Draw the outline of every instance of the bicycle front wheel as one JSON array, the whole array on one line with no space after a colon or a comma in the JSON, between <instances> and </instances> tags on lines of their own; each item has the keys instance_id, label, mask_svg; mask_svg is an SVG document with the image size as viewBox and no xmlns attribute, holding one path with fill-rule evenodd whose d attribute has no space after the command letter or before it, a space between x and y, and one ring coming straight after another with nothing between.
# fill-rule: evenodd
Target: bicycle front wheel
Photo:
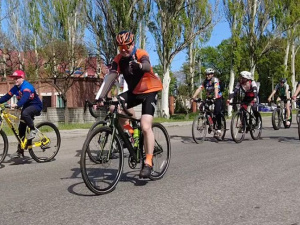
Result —
<instances>
[{"instance_id":1,"label":"bicycle front wheel","mask_svg":"<svg viewBox=\"0 0 300 225\"><path fill-rule=\"evenodd\" d=\"M250 134L253 140L258 140L260 138L262 130L262 119L260 113L257 118L253 119L252 122L251 127L252 125L250 132Z\"/></svg>"},{"instance_id":2,"label":"bicycle front wheel","mask_svg":"<svg viewBox=\"0 0 300 225\"><path fill-rule=\"evenodd\" d=\"M160 179L163 177L167 170L169 166L171 157L171 145L169 136L167 131L163 125L159 123L153 123L152 128L154 135L155 140L153 156L153 168L151 174L150 179L155 180Z\"/></svg>"},{"instance_id":3,"label":"bicycle front wheel","mask_svg":"<svg viewBox=\"0 0 300 225\"><path fill-rule=\"evenodd\" d=\"M233 140L237 143L241 143L243 140L245 136L246 130L246 123L245 118L244 118L242 113L240 112L239 112L234 115L233 116L231 122L231 135Z\"/></svg>"},{"instance_id":4,"label":"bicycle front wheel","mask_svg":"<svg viewBox=\"0 0 300 225\"><path fill-rule=\"evenodd\" d=\"M276 130L280 129L281 125L281 115L280 110L281 109L278 108L274 109L274 110L272 114L272 125L274 129L275 130Z\"/></svg>"},{"instance_id":5,"label":"bicycle front wheel","mask_svg":"<svg viewBox=\"0 0 300 225\"><path fill-rule=\"evenodd\" d=\"M1 135L0 140L0 165L3 162L8 152L8 141L7 136L3 130L0 130L0 137Z\"/></svg>"},{"instance_id":6,"label":"bicycle front wheel","mask_svg":"<svg viewBox=\"0 0 300 225\"><path fill-rule=\"evenodd\" d=\"M28 141L28 145L29 145L28 149L31 156L36 162L48 162L54 159L54 158L57 154L60 148L61 142L61 138L60 133L58 129L53 123L47 122L43 122L36 125L36 128L38 131L35 138L31 140Z\"/></svg>"},{"instance_id":7,"label":"bicycle front wheel","mask_svg":"<svg viewBox=\"0 0 300 225\"><path fill-rule=\"evenodd\" d=\"M192 135L194 140L197 144L202 143L205 139L207 131L207 121L205 115L202 114L197 116L196 117L193 122L192 127Z\"/></svg>"},{"instance_id":8,"label":"bicycle front wheel","mask_svg":"<svg viewBox=\"0 0 300 225\"><path fill-rule=\"evenodd\" d=\"M116 134L113 138L112 129L108 127L98 127L91 132L84 143L83 147L80 161L80 165L82 177L85 183L89 190L98 195L106 194L112 191L116 186L119 180L122 173L124 161L123 156L123 149L121 146L120 140ZM93 154L93 158L91 161L89 154Z\"/></svg>"}]
</instances>

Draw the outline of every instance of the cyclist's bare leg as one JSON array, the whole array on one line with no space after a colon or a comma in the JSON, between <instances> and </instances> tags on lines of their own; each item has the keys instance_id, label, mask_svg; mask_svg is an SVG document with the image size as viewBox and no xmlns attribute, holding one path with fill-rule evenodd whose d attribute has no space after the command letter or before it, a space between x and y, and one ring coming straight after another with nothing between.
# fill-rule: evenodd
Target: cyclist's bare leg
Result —
<instances>
[{"instance_id":1,"label":"cyclist's bare leg","mask_svg":"<svg viewBox=\"0 0 300 225\"><path fill-rule=\"evenodd\" d=\"M290 103L291 102L287 101L286 106L287 115L287 119L291 118L290 117Z\"/></svg>"},{"instance_id":2,"label":"cyclist's bare leg","mask_svg":"<svg viewBox=\"0 0 300 225\"><path fill-rule=\"evenodd\" d=\"M151 166L152 166L152 159L154 148L154 142L155 142L154 138L154 134L152 128L153 116L148 114L145 114L141 116L141 127L144 137L144 144L146 155L146 159L145 163Z\"/></svg>"}]
</instances>

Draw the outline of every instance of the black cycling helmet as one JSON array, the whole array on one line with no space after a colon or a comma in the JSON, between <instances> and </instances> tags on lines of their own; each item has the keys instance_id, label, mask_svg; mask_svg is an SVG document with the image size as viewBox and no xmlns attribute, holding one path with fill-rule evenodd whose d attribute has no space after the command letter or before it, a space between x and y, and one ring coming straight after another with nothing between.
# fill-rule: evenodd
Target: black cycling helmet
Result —
<instances>
[{"instance_id":1,"label":"black cycling helmet","mask_svg":"<svg viewBox=\"0 0 300 225\"><path fill-rule=\"evenodd\" d=\"M285 83L286 82L286 78L281 78L280 81L281 83Z\"/></svg>"}]
</instances>

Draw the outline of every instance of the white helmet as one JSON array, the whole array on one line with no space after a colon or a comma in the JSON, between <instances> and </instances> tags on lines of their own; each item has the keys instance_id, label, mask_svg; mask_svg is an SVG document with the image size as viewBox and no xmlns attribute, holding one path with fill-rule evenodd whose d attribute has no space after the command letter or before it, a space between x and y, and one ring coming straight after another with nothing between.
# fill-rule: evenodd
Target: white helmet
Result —
<instances>
[{"instance_id":1,"label":"white helmet","mask_svg":"<svg viewBox=\"0 0 300 225\"><path fill-rule=\"evenodd\" d=\"M240 77L241 75L244 79L245 78L249 80L252 80L252 76L251 72L246 71L242 71L241 73L240 71Z\"/></svg>"},{"instance_id":2,"label":"white helmet","mask_svg":"<svg viewBox=\"0 0 300 225\"><path fill-rule=\"evenodd\" d=\"M212 68L208 68L205 70L205 74L214 74L215 72Z\"/></svg>"}]
</instances>

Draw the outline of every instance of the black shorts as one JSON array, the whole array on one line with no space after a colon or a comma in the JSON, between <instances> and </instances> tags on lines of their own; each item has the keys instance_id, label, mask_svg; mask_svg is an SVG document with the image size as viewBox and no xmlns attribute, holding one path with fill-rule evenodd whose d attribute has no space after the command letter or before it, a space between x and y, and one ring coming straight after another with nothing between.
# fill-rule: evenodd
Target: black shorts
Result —
<instances>
[{"instance_id":1,"label":"black shorts","mask_svg":"<svg viewBox=\"0 0 300 225\"><path fill-rule=\"evenodd\" d=\"M134 94L130 91L126 91L126 92L120 94L119 96L123 98L127 104L127 107L128 109L136 106L140 104L142 104L142 115L147 114L154 116L157 100L157 92L155 92L144 94Z\"/></svg>"}]
</instances>

